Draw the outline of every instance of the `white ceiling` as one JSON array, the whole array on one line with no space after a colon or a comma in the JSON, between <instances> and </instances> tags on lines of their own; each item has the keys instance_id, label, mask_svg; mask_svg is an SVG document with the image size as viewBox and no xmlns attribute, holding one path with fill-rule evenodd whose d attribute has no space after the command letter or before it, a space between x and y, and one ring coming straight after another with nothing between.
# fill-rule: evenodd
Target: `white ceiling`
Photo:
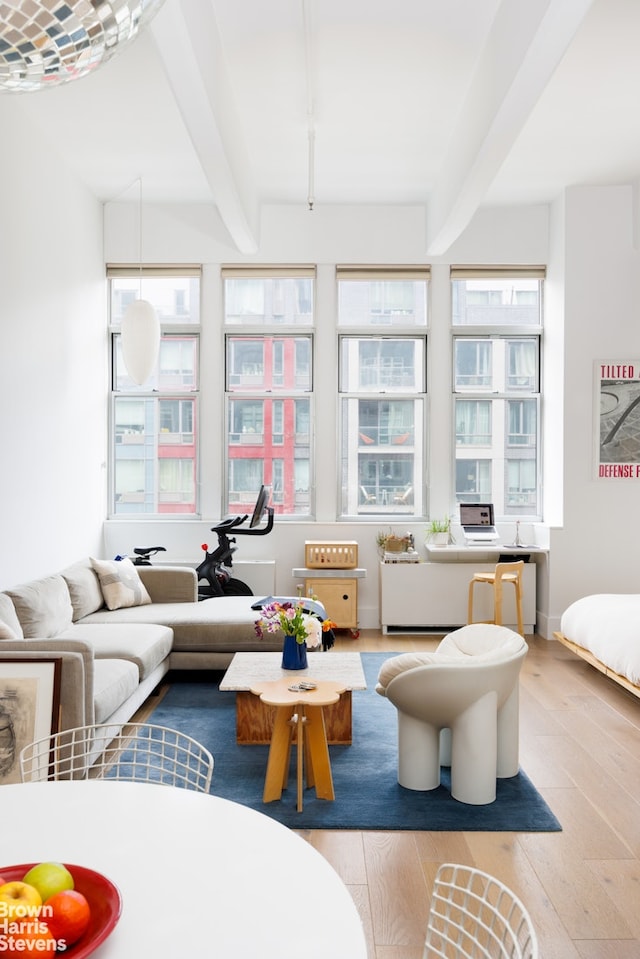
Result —
<instances>
[{"instance_id":1,"label":"white ceiling","mask_svg":"<svg viewBox=\"0 0 640 959\"><path fill-rule=\"evenodd\" d=\"M145 33L114 59L83 80L43 92L19 95L30 120L40 128L46 148L58 150L100 200L138 200L140 177L146 201L215 204L239 251L249 253L258 248L257 213L261 204L307 204L311 185L315 204L423 204L428 212L430 253L443 253L481 205L547 203L569 185L626 183L640 177L640 2L633 0L388 0L167 0ZM314 130L313 177L310 183L309 129Z\"/></svg>"}]
</instances>

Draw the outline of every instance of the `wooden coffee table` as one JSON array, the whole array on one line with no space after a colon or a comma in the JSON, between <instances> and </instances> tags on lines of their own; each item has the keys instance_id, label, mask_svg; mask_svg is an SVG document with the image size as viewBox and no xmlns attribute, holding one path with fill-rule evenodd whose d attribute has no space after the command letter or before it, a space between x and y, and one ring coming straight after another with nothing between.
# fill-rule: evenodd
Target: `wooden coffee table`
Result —
<instances>
[{"instance_id":1,"label":"wooden coffee table","mask_svg":"<svg viewBox=\"0 0 640 959\"><path fill-rule=\"evenodd\" d=\"M294 684L303 678L317 681L330 680L340 683L345 690L335 704L326 706L324 712L327 740L330 745L339 744L346 745L352 743L352 690L367 689L360 653L330 652L312 651L308 652L308 667L302 670L283 670L281 666L281 653L270 652L260 653L236 653L220 684L220 691L236 691L236 739L239 744L265 745L271 743L276 707L265 703L250 691L258 683L287 679Z\"/></svg>"}]
</instances>

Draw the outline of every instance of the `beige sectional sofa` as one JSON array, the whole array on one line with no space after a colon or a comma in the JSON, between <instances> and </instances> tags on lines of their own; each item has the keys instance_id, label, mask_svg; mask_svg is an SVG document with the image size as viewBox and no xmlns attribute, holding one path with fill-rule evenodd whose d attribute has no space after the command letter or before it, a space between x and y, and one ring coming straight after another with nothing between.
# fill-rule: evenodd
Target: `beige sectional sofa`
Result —
<instances>
[{"instance_id":1,"label":"beige sectional sofa","mask_svg":"<svg viewBox=\"0 0 640 959\"><path fill-rule=\"evenodd\" d=\"M186 567L140 567L86 559L52 575L0 592L0 674L3 660L36 659L48 655L62 658L60 729L96 722L128 720L170 669L225 669L236 651L281 650L283 638L276 633L259 640L255 631L256 611L250 608L256 597L237 596L221 597L198 602L196 571Z\"/></svg>"}]
</instances>

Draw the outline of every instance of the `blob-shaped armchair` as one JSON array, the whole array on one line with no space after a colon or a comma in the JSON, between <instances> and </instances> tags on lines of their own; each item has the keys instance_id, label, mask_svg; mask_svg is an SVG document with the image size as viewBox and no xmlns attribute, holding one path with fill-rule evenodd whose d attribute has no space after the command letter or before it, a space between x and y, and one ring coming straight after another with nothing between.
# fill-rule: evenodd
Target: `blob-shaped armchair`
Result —
<instances>
[{"instance_id":1,"label":"blob-shaped armchair","mask_svg":"<svg viewBox=\"0 0 640 959\"><path fill-rule=\"evenodd\" d=\"M528 648L525 639L506 627L484 624L472 624L450 633L432 653L405 654L388 659L381 668L376 689L396 707L398 715L398 783L409 789L427 791L440 785L440 765L451 765L451 794L457 800L474 805L489 804L496 799L496 779L515 776L519 768L519 672Z\"/></svg>"}]
</instances>

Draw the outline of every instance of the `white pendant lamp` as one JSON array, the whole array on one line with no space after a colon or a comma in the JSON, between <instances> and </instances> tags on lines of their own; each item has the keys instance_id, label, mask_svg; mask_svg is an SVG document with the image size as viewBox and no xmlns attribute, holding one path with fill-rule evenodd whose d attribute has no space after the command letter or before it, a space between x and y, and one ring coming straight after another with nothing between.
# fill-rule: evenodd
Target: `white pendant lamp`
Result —
<instances>
[{"instance_id":1,"label":"white pendant lamp","mask_svg":"<svg viewBox=\"0 0 640 959\"><path fill-rule=\"evenodd\" d=\"M160 323L154 308L147 300L137 299L129 305L122 320L121 329L121 336L123 359L128 375L139 385L143 385L150 377L156 366L160 341Z\"/></svg>"},{"instance_id":2,"label":"white pendant lamp","mask_svg":"<svg viewBox=\"0 0 640 959\"><path fill-rule=\"evenodd\" d=\"M63 2L48 0L18 0L18 2L0 4L0 90L15 92L35 91L75 80L89 74L135 38L141 29L161 7L164 0L67 0Z\"/></svg>"},{"instance_id":3,"label":"white pendant lamp","mask_svg":"<svg viewBox=\"0 0 640 959\"><path fill-rule=\"evenodd\" d=\"M129 376L137 385L143 385L153 373L157 363L161 338L160 324L154 306L140 297L129 304L121 321L121 342L124 365ZM139 235L140 295L142 291L142 179L139 178L139 205L138 209Z\"/></svg>"}]
</instances>

